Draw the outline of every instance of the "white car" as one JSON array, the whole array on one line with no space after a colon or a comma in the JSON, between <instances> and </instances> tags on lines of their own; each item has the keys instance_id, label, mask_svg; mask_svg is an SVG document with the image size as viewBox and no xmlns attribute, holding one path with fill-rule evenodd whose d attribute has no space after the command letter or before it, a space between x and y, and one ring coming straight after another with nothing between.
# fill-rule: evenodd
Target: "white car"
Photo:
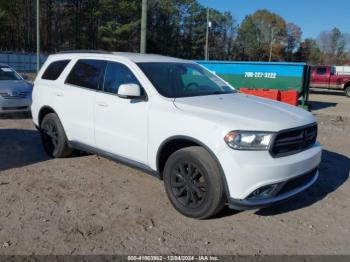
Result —
<instances>
[{"instance_id":1,"label":"white car","mask_svg":"<svg viewBox=\"0 0 350 262\"><path fill-rule=\"evenodd\" d=\"M184 215L196 218L207 218L219 212L226 202L233 209L258 209L278 203L303 191L317 181L322 149L317 140L317 124L313 115L302 109L274 101L241 94L219 77L191 61L157 55L147 55L128 53L87 52L68 52L49 56L34 82L32 112L34 123L41 132L44 149L50 156L58 158L69 156L73 149L88 151L138 167L163 179L168 197L175 208Z\"/></svg>"}]
</instances>

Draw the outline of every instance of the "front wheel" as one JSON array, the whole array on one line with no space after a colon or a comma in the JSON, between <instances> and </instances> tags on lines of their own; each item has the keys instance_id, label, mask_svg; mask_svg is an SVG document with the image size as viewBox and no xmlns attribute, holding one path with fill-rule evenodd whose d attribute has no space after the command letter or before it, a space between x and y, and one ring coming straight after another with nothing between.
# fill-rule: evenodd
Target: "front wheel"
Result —
<instances>
[{"instance_id":1,"label":"front wheel","mask_svg":"<svg viewBox=\"0 0 350 262\"><path fill-rule=\"evenodd\" d=\"M350 85L346 87L345 90L345 95L348 97L350 97Z\"/></svg>"},{"instance_id":2,"label":"front wheel","mask_svg":"<svg viewBox=\"0 0 350 262\"><path fill-rule=\"evenodd\" d=\"M68 147L67 139L65 134L64 129L59 119L56 114L50 113L45 116L42 122L40 127L42 143L45 151L50 157L58 158L67 157L72 154L72 149Z\"/></svg>"},{"instance_id":3,"label":"front wheel","mask_svg":"<svg viewBox=\"0 0 350 262\"><path fill-rule=\"evenodd\" d=\"M220 211L225 204L225 199L224 188L219 168L216 162L204 148L198 146L194 146L178 150L170 156L165 166L163 178L167 194L173 206L182 214L189 217L201 219L207 218L214 215Z\"/></svg>"}]
</instances>

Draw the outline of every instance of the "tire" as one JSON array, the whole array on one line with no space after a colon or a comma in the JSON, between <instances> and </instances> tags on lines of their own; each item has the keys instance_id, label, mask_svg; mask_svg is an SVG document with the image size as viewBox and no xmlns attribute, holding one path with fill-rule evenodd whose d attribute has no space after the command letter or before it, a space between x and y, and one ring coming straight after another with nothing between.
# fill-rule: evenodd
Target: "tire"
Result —
<instances>
[{"instance_id":1,"label":"tire","mask_svg":"<svg viewBox=\"0 0 350 262\"><path fill-rule=\"evenodd\" d=\"M345 95L348 97L350 97L350 85L348 85L345 89Z\"/></svg>"},{"instance_id":2,"label":"tire","mask_svg":"<svg viewBox=\"0 0 350 262\"><path fill-rule=\"evenodd\" d=\"M71 155L73 151L68 145L67 140L64 129L57 115L53 113L49 113L43 119L40 127L41 137L42 143L45 151L50 157L57 158L62 158L67 157Z\"/></svg>"},{"instance_id":3,"label":"tire","mask_svg":"<svg viewBox=\"0 0 350 262\"><path fill-rule=\"evenodd\" d=\"M194 146L178 150L172 154L167 161L165 166L163 175L166 192L170 201L176 210L185 216L200 219L208 218L221 211L225 204L225 199L224 186L222 180L220 169L216 162L204 148L198 146Z\"/></svg>"}]
</instances>

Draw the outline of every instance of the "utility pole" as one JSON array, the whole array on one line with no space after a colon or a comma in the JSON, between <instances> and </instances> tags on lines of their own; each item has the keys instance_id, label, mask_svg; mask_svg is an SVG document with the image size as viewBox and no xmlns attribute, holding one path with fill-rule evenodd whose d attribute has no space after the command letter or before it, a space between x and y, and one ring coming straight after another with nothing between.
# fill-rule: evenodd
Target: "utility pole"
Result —
<instances>
[{"instance_id":1,"label":"utility pole","mask_svg":"<svg viewBox=\"0 0 350 262\"><path fill-rule=\"evenodd\" d=\"M36 26L36 31L37 40L36 38L37 44L37 72L39 72L40 68L40 23L40 4L40 0L37 0L36 3L36 13L37 17Z\"/></svg>"},{"instance_id":2,"label":"utility pole","mask_svg":"<svg viewBox=\"0 0 350 262\"><path fill-rule=\"evenodd\" d=\"M206 35L205 52L205 60L208 60L209 58L209 28L211 27L211 23L209 19L210 13L209 8L207 8L207 18L206 31Z\"/></svg>"},{"instance_id":3,"label":"utility pole","mask_svg":"<svg viewBox=\"0 0 350 262\"><path fill-rule=\"evenodd\" d=\"M271 32L270 48L269 55L269 62L271 62L272 58L273 45L274 39L274 27L272 27Z\"/></svg>"},{"instance_id":4,"label":"utility pole","mask_svg":"<svg viewBox=\"0 0 350 262\"><path fill-rule=\"evenodd\" d=\"M141 25L141 34L140 49L140 53L146 53L147 37L147 0L142 0L142 8Z\"/></svg>"}]
</instances>

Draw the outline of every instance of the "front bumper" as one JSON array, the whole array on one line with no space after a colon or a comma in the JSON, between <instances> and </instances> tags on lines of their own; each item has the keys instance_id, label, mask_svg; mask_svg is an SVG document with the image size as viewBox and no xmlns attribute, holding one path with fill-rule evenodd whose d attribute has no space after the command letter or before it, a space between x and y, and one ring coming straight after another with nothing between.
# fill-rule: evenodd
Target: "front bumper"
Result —
<instances>
[{"instance_id":1,"label":"front bumper","mask_svg":"<svg viewBox=\"0 0 350 262\"><path fill-rule=\"evenodd\" d=\"M229 203L229 207L236 210L242 210L259 209L264 208L281 203L281 202L285 201L302 192L314 184L317 180L319 176L319 170L312 170L312 175L305 183L301 184L297 187L288 191L278 194L278 193L274 196L267 198L257 199L259 198L253 199L244 199L242 200L230 198L228 201ZM282 184L286 185L288 184L288 180Z\"/></svg>"},{"instance_id":2,"label":"front bumper","mask_svg":"<svg viewBox=\"0 0 350 262\"><path fill-rule=\"evenodd\" d=\"M274 204L290 197L304 190L311 185L314 181L305 182L293 191L281 195L277 195L273 197L259 200L257 199L254 200L250 199L251 194L257 190L263 187L276 184L281 185L290 180L317 169L321 161L322 149L317 141L311 148L296 154L278 158L274 158L266 151L240 151L227 148L220 152L217 156L222 168L224 175L224 179L226 186L227 197L232 207L237 206L241 206L245 209L249 209L260 208L264 206ZM315 173L314 179L316 180L319 175Z\"/></svg>"},{"instance_id":3,"label":"front bumper","mask_svg":"<svg viewBox=\"0 0 350 262\"><path fill-rule=\"evenodd\" d=\"M31 108L30 108L32 101L30 97L26 98L16 99L5 99L1 97L0 98L0 113L10 113L25 112L29 112Z\"/></svg>"}]
</instances>

